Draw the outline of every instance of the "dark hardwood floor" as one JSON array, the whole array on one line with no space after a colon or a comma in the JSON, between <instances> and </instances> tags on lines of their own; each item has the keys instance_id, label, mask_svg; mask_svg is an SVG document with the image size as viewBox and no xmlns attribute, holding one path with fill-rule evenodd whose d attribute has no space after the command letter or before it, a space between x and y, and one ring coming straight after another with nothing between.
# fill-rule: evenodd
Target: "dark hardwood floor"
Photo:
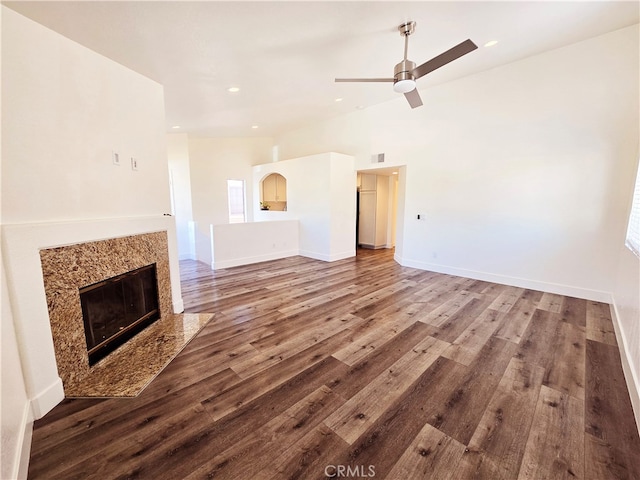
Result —
<instances>
[{"instance_id":1,"label":"dark hardwood floor","mask_svg":"<svg viewBox=\"0 0 640 480\"><path fill-rule=\"evenodd\" d=\"M190 478L257 479L378 478L401 479L640 479L640 441L623 375L609 308L604 304L402 267L393 262L392 251L362 251L355 258L329 263L298 257L213 272L204 264L184 261L181 265L183 295L188 312L213 312L216 316L136 399L67 399L35 424L29 477L51 479L181 479Z\"/></svg>"}]
</instances>

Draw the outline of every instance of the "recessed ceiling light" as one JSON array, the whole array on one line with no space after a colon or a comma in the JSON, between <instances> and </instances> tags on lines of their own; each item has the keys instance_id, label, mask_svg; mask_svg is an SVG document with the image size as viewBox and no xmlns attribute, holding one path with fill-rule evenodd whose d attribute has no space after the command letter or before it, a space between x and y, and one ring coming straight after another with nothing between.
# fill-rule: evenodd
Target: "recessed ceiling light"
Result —
<instances>
[{"instance_id":1,"label":"recessed ceiling light","mask_svg":"<svg viewBox=\"0 0 640 480\"><path fill-rule=\"evenodd\" d=\"M496 40L491 40L484 44L484 47L490 47L495 45L499 42Z\"/></svg>"},{"instance_id":2,"label":"recessed ceiling light","mask_svg":"<svg viewBox=\"0 0 640 480\"><path fill-rule=\"evenodd\" d=\"M228 92L233 93L239 92L240 90L240 88L238 87L230 87L229 89L228 87Z\"/></svg>"},{"instance_id":3,"label":"recessed ceiling light","mask_svg":"<svg viewBox=\"0 0 640 480\"><path fill-rule=\"evenodd\" d=\"M250 128L254 129L258 129L259 128L258 125L254 125Z\"/></svg>"},{"instance_id":4,"label":"recessed ceiling light","mask_svg":"<svg viewBox=\"0 0 640 480\"><path fill-rule=\"evenodd\" d=\"M337 98L336 97L335 102L340 102L344 99L342 98Z\"/></svg>"},{"instance_id":5,"label":"recessed ceiling light","mask_svg":"<svg viewBox=\"0 0 640 480\"><path fill-rule=\"evenodd\" d=\"M393 175L398 175L398 172L394 172L396 171L392 172Z\"/></svg>"},{"instance_id":6,"label":"recessed ceiling light","mask_svg":"<svg viewBox=\"0 0 640 480\"><path fill-rule=\"evenodd\" d=\"M361 110L365 108L366 107L362 105L358 105L357 104L356 109Z\"/></svg>"},{"instance_id":7,"label":"recessed ceiling light","mask_svg":"<svg viewBox=\"0 0 640 480\"><path fill-rule=\"evenodd\" d=\"M170 128L174 129L178 129L182 128L178 125L175 125Z\"/></svg>"}]
</instances>

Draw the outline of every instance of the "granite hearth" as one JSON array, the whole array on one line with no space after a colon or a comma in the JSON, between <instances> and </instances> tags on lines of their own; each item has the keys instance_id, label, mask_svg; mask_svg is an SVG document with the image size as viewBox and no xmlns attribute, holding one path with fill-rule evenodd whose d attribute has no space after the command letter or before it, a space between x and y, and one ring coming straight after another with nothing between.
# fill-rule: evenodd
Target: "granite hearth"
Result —
<instances>
[{"instance_id":1,"label":"granite hearth","mask_svg":"<svg viewBox=\"0 0 640 480\"><path fill-rule=\"evenodd\" d=\"M58 371L67 397L89 397L136 396L184 347L212 318L212 314L173 314L172 307L167 233L163 231L57 247L40 250L41 264ZM94 365L89 364L80 299L80 288L108 279L150 264L156 264L160 318Z\"/></svg>"},{"instance_id":2,"label":"granite hearth","mask_svg":"<svg viewBox=\"0 0 640 480\"><path fill-rule=\"evenodd\" d=\"M81 378L76 378L72 381L63 382L66 397L133 397L138 395L169 363L208 322L214 316L211 314L169 314L151 325L90 368L89 374Z\"/></svg>"}]
</instances>

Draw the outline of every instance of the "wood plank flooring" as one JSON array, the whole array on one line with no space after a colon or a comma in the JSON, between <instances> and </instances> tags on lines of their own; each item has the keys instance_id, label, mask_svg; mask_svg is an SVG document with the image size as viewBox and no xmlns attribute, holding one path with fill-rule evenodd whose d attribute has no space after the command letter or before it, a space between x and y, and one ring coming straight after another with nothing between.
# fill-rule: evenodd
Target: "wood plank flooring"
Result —
<instances>
[{"instance_id":1,"label":"wood plank flooring","mask_svg":"<svg viewBox=\"0 0 640 480\"><path fill-rule=\"evenodd\" d=\"M205 264L181 262L183 297L188 312L211 312L216 316L137 398L67 399L35 424L29 474L29 479L316 479L327 478L450 479L640 479L640 441L626 387L608 305L403 267L393 262L392 251L361 250L356 258L329 263L298 257L212 272Z\"/></svg>"}]
</instances>

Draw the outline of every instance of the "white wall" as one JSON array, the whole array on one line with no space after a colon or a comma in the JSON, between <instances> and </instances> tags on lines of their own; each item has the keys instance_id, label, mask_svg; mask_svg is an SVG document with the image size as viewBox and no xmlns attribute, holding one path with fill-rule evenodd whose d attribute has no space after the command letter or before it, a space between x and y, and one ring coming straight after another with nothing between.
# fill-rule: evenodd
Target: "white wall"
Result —
<instances>
[{"instance_id":1,"label":"white wall","mask_svg":"<svg viewBox=\"0 0 640 480\"><path fill-rule=\"evenodd\" d=\"M180 259L196 259L193 232L193 221L190 171L188 139L187 134L168 134L167 139L167 149L171 186L172 212L175 217L179 255Z\"/></svg>"},{"instance_id":2,"label":"white wall","mask_svg":"<svg viewBox=\"0 0 640 480\"><path fill-rule=\"evenodd\" d=\"M2 400L0 404L0 418L2 422L0 435L0 479L26 478L28 465L33 418L27 394L14 326L9 294L7 288L4 267L0 259L1 311L1 329L0 333L1 347L1 382Z\"/></svg>"},{"instance_id":3,"label":"white wall","mask_svg":"<svg viewBox=\"0 0 640 480\"><path fill-rule=\"evenodd\" d=\"M279 158L286 159L298 158L328 152L337 152L355 157L355 162L359 169L365 169L372 167L371 160L371 154L372 130L371 119L368 114L368 110L359 110L350 114L334 118L329 121L311 125L289 132L274 139L274 143L278 146ZM374 153L383 153L382 149Z\"/></svg>"},{"instance_id":4,"label":"white wall","mask_svg":"<svg viewBox=\"0 0 640 480\"><path fill-rule=\"evenodd\" d=\"M621 350L622 361L636 418L636 423L640 430L640 260L628 250L621 250L617 282L613 296L615 316L617 320L617 333L618 343Z\"/></svg>"},{"instance_id":5,"label":"white wall","mask_svg":"<svg viewBox=\"0 0 640 480\"><path fill-rule=\"evenodd\" d=\"M219 269L277 259L298 255L299 251L299 228L298 221L292 220L256 222L214 225L213 229L214 249L214 260L212 264L212 269Z\"/></svg>"},{"instance_id":6,"label":"white wall","mask_svg":"<svg viewBox=\"0 0 640 480\"><path fill-rule=\"evenodd\" d=\"M616 281L613 292L613 309L616 321L613 323L619 327L616 332L619 346L622 352L622 361L636 418L636 424L640 430L640 258L634 255L626 246L619 245L619 261ZM633 189L633 180L636 176L631 176L624 185L626 191ZM631 211L632 195L629 195L627 212ZM637 156L640 157L640 150Z\"/></svg>"},{"instance_id":7,"label":"white wall","mask_svg":"<svg viewBox=\"0 0 640 480\"><path fill-rule=\"evenodd\" d=\"M325 148L356 156L358 170L369 167L371 153L385 152L385 166L406 165L401 217L398 222L396 257L406 265L601 300L609 300L615 278L619 246L623 241L626 219L624 210L629 192L619 189L622 181L632 176L638 137L638 26L634 26L455 81L421 91L424 106L411 111L402 98L276 137L282 155L311 153Z\"/></svg>"},{"instance_id":8,"label":"white wall","mask_svg":"<svg viewBox=\"0 0 640 480\"><path fill-rule=\"evenodd\" d=\"M45 28L2 6L2 233L2 255L7 277L6 282L26 392L35 418L40 418L64 397L57 371L39 257L39 249L66 244L158 230L168 230L172 294L175 309L179 311L182 305L178 269L178 259L174 221L165 215L170 209L169 180L167 164L163 90L160 85ZM12 412L5 412L5 391L3 387L3 429L7 418L23 418L23 410L18 404ZM121 166L112 163L112 150L120 153ZM137 157L138 171L132 170L128 158ZM20 366L15 364L9 367L17 377ZM3 382L6 367L3 363Z\"/></svg>"},{"instance_id":9,"label":"white wall","mask_svg":"<svg viewBox=\"0 0 640 480\"><path fill-rule=\"evenodd\" d=\"M388 200L388 208L389 216L388 221L387 244L387 248L392 248L395 246L396 238L397 210L398 212L398 175L391 175L389 178L389 190L390 194Z\"/></svg>"},{"instance_id":10,"label":"white wall","mask_svg":"<svg viewBox=\"0 0 640 480\"><path fill-rule=\"evenodd\" d=\"M103 57L5 8L2 17L2 131L3 135L2 222L6 224L162 214L170 211L162 86ZM118 167L112 164L112 150L120 154L122 164ZM138 159L139 171L132 171L129 160L132 155Z\"/></svg>"},{"instance_id":11,"label":"white wall","mask_svg":"<svg viewBox=\"0 0 640 480\"><path fill-rule=\"evenodd\" d=\"M329 216L330 220L330 256L332 260L350 257L355 255L356 221L356 173L353 157L334 153L330 153L330 186L329 190L330 206Z\"/></svg>"},{"instance_id":12,"label":"white wall","mask_svg":"<svg viewBox=\"0 0 640 480\"><path fill-rule=\"evenodd\" d=\"M268 138L195 138L189 137L189 153L191 177L191 189L193 213L193 219L195 223L195 249L197 259L208 264L212 263L210 226L229 223L228 210L227 179L245 180L247 207L247 221L253 221L254 203L259 202L253 198L252 179L252 166L270 161L272 154L272 140Z\"/></svg>"},{"instance_id":13,"label":"white wall","mask_svg":"<svg viewBox=\"0 0 640 480\"><path fill-rule=\"evenodd\" d=\"M637 27L544 54L428 91L423 98L430 111L420 127L428 133L421 162L408 162L406 218L404 263L412 265L600 300L609 300L625 219L619 208L623 197L619 184L627 177L637 144L638 110L631 106L638 101ZM413 220L418 212L426 216L424 221Z\"/></svg>"},{"instance_id":14,"label":"white wall","mask_svg":"<svg viewBox=\"0 0 640 480\"><path fill-rule=\"evenodd\" d=\"M355 240L356 174L353 157L336 153L326 153L258 165L253 168L253 179L254 197L258 203L261 180L271 173L279 173L287 179L287 211L254 211L255 221L263 221L292 219L299 220L300 228L300 255L327 261L333 261L355 255Z\"/></svg>"}]
</instances>

